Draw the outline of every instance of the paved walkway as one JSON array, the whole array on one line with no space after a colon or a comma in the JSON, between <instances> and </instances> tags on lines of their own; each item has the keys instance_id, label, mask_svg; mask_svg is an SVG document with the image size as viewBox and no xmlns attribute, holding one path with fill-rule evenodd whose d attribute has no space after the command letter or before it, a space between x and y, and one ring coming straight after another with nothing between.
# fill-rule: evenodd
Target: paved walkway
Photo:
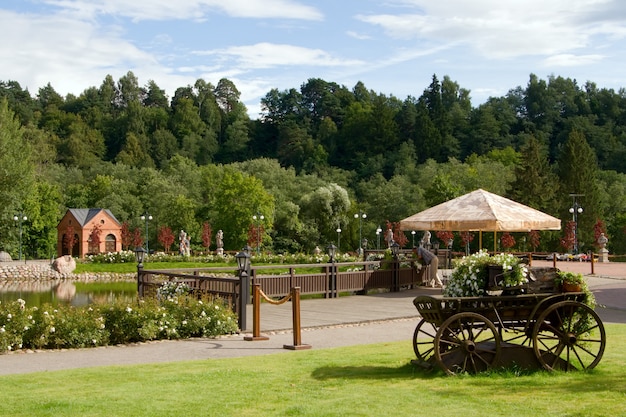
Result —
<instances>
[{"instance_id":1,"label":"paved walkway","mask_svg":"<svg viewBox=\"0 0 626 417\"><path fill-rule=\"evenodd\" d=\"M56 351L45 351L29 353L17 352L0 356L0 375L14 374L102 366L139 364L249 356L293 352L283 347L295 343L293 331L291 302L276 306L264 302L261 309L261 334L269 336L269 340L259 341L245 341L243 336L252 334L252 306L248 306L248 330L242 335L227 336L214 339L198 339L178 341L161 341L131 345ZM407 341L407 355L412 356L411 338L420 316L411 301L419 294L438 294L441 290L422 287L418 289L396 293L343 297L335 299L314 299L301 301L301 345L307 345L314 349L330 348L362 344ZM558 262L557 268L585 274L599 304L598 313L605 323L626 323L626 263L595 264L595 275L590 275L590 263ZM551 262L534 261L533 266L552 266Z\"/></svg>"}]
</instances>

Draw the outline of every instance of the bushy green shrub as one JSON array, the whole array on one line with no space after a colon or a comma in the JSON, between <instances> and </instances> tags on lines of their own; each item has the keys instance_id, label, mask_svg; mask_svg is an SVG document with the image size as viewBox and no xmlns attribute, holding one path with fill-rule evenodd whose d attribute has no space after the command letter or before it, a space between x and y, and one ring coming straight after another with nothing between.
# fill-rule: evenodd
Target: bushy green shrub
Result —
<instances>
[{"instance_id":1,"label":"bushy green shrub","mask_svg":"<svg viewBox=\"0 0 626 417\"><path fill-rule=\"evenodd\" d=\"M233 333L238 330L236 315L226 307L222 299L208 300L199 300L191 296L179 295L161 301L153 300L141 300L131 303L120 301L110 304L97 304L85 307L59 306L26 307L23 300L0 304L0 353L23 348L30 349L55 348L75 348L139 342L162 339L177 339L193 337L208 337Z\"/></svg>"}]
</instances>

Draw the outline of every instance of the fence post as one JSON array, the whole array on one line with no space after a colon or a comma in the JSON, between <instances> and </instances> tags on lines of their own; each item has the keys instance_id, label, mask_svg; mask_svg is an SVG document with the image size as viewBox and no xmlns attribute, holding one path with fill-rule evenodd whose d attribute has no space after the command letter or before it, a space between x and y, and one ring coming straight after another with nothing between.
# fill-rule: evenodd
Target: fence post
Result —
<instances>
[{"instance_id":1,"label":"fence post","mask_svg":"<svg viewBox=\"0 0 626 417\"><path fill-rule=\"evenodd\" d=\"M244 340L248 341L252 341L269 340L269 337L260 335L260 306L261 302L260 291L260 284L254 284L253 287L253 336L245 336Z\"/></svg>"},{"instance_id":2,"label":"fence post","mask_svg":"<svg viewBox=\"0 0 626 417\"><path fill-rule=\"evenodd\" d=\"M301 335L300 312L300 287L294 287L291 289L292 307L293 331L294 345L284 345L283 348L291 350L298 350L309 349L312 347L309 345L303 345L301 342Z\"/></svg>"},{"instance_id":3,"label":"fence post","mask_svg":"<svg viewBox=\"0 0 626 417\"><path fill-rule=\"evenodd\" d=\"M250 291L250 278L245 270L240 270L239 281L240 281L239 290L239 304L238 325L241 330L245 330L247 325L247 304L249 303Z\"/></svg>"}]
</instances>

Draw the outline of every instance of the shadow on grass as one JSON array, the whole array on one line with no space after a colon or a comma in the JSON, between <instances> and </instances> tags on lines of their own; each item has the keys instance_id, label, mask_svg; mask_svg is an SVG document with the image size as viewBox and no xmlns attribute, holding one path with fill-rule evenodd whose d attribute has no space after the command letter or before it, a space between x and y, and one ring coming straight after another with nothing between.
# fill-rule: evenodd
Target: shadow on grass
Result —
<instances>
[{"instance_id":1,"label":"shadow on grass","mask_svg":"<svg viewBox=\"0 0 626 417\"><path fill-rule=\"evenodd\" d=\"M318 368L312 372L312 377L318 380L345 379L376 379L380 380L397 379L412 379L414 378L431 379L435 377L445 376L440 370L426 370L411 363L408 363L396 368L381 366L328 366Z\"/></svg>"}]
</instances>

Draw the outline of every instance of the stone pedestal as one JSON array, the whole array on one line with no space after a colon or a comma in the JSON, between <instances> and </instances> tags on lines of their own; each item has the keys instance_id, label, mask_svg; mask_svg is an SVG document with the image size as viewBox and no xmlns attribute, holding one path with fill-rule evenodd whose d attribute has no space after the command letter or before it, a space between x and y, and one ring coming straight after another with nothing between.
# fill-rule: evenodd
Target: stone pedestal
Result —
<instances>
[{"instance_id":1,"label":"stone pedestal","mask_svg":"<svg viewBox=\"0 0 626 417\"><path fill-rule=\"evenodd\" d=\"M217 248L216 253L216 255L221 256L223 256L224 251L223 248Z\"/></svg>"},{"instance_id":2,"label":"stone pedestal","mask_svg":"<svg viewBox=\"0 0 626 417\"><path fill-rule=\"evenodd\" d=\"M599 253L599 257L598 262L608 263L609 261L608 256L609 252L606 248L602 248Z\"/></svg>"}]
</instances>

